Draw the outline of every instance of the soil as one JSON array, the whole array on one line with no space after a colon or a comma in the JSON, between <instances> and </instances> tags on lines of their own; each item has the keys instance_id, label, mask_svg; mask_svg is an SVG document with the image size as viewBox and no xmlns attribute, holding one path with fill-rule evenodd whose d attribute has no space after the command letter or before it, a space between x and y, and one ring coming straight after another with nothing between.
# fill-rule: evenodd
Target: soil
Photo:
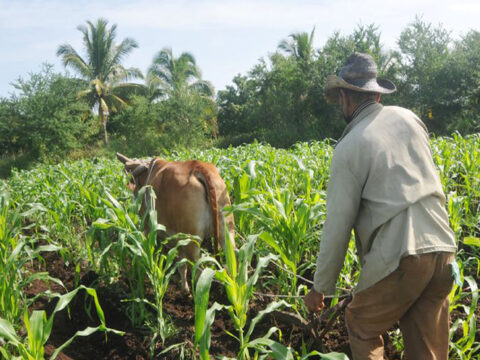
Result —
<instances>
[{"instance_id":1,"label":"soil","mask_svg":"<svg viewBox=\"0 0 480 360\"><path fill-rule=\"evenodd\" d=\"M137 360L153 358L158 359L189 359L193 357L194 311L193 298L183 295L174 277L164 299L163 311L171 320L178 331L163 345L158 338L151 346L152 335L148 330L132 328L129 319L122 310L124 306L121 293L122 284L106 285L99 278L97 274L82 269L77 275L78 283L96 288L99 300L104 313L108 327L126 332L123 336L98 332L90 336L77 338L56 358L62 360L86 360L97 359L122 360L133 359ZM93 309L90 318L86 310L87 297L79 293L69 307L69 311L65 310L55 315L53 330L45 349L47 357L76 332L90 326L98 326L99 322ZM227 356L235 359L239 343L225 331L235 331L227 311L218 311L211 329L211 339L210 354L214 356ZM266 316L257 326L252 338L264 335L273 325L281 329L281 342L300 351L305 343L308 351L315 349L311 346L311 338L295 325L283 323L274 316ZM70 291L75 288L75 266L66 264L58 253L44 253L44 262L34 264L31 271L48 271L50 276L60 279ZM331 329L322 340L323 349L316 349L324 352L337 351L351 356L343 312L333 324ZM27 291L28 296L32 297L49 289L56 292L66 293L62 287L54 283L48 284L42 281L35 281ZM249 316L253 317L267 306L271 299L258 297L251 301ZM228 304L227 297L221 285L213 282L210 297L219 303ZM39 297L32 307L37 310L44 309L49 316L55 306L55 301L49 301L44 297ZM401 354L385 336L385 354L387 359L401 359ZM162 351L175 344L183 344L161 355Z\"/></svg>"}]
</instances>

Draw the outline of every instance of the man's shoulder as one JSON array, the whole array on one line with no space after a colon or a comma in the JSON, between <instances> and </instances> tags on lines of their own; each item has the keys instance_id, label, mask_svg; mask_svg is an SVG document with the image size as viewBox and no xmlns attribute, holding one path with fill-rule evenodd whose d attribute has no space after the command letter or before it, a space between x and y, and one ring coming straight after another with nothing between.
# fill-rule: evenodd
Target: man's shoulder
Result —
<instances>
[{"instance_id":1,"label":"man's shoulder","mask_svg":"<svg viewBox=\"0 0 480 360\"><path fill-rule=\"evenodd\" d=\"M406 116L412 116L417 117L417 116L412 110L399 106L391 105L387 105L389 106L383 106L382 113L388 113L401 115Z\"/></svg>"},{"instance_id":2,"label":"man's shoulder","mask_svg":"<svg viewBox=\"0 0 480 360\"><path fill-rule=\"evenodd\" d=\"M403 107L397 106L384 106L384 107L380 116L386 120L389 119L394 125L398 125L402 126L401 123L408 124L416 130L414 131L420 131L422 130L428 134L428 130L424 122L411 110Z\"/></svg>"},{"instance_id":3,"label":"man's shoulder","mask_svg":"<svg viewBox=\"0 0 480 360\"><path fill-rule=\"evenodd\" d=\"M346 135L342 141L338 143L336 150L340 152L362 151L363 152L367 151L371 148L379 149L382 145L389 146L388 142L392 136L396 136L400 133L405 133L404 128L411 128L414 123L422 126L426 130L425 126L417 116L411 110L398 106L383 106L378 112L374 112L368 115Z\"/></svg>"},{"instance_id":4,"label":"man's shoulder","mask_svg":"<svg viewBox=\"0 0 480 360\"><path fill-rule=\"evenodd\" d=\"M397 138L408 133L412 133L423 134L428 133L425 125L414 112L406 108L398 106L383 106L377 110L367 115L336 145L336 152L341 153L345 152L348 153L360 151L364 153L371 151L378 151L383 148L391 146L392 138Z\"/></svg>"}]
</instances>

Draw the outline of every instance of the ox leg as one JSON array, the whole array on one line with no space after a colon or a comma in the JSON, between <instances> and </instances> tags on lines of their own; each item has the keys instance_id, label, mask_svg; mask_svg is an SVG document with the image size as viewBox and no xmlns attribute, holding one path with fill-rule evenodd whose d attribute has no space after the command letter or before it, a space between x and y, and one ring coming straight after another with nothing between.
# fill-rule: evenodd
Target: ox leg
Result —
<instances>
[{"instance_id":1,"label":"ox leg","mask_svg":"<svg viewBox=\"0 0 480 360\"><path fill-rule=\"evenodd\" d=\"M190 289L188 283L187 277L188 269L188 264L186 263L184 263L178 267L180 268L178 269L181 280L181 289L183 294L188 294L190 293Z\"/></svg>"},{"instance_id":2,"label":"ox leg","mask_svg":"<svg viewBox=\"0 0 480 360\"><path fill-rule=\"evenodd\" d=\"M200 255L200 249L197 244L193 242L181 248L179 252L179 258L186 258L194 263L199 259ZM183 293L190 295L190 288L188 282L188 272L189 264L185 263L179 266L179 272L181 279L181 288ZM197 280L199 275L200 275L201 271L197 271L195 282Z\"/></svg>"}]
</instances>

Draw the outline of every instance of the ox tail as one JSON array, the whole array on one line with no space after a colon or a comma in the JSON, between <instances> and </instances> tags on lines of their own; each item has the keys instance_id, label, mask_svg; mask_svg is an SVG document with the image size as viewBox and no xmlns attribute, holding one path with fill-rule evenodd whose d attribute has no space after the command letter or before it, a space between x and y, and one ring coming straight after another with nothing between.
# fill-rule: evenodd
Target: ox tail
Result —
<instances>
[{"instance_id":1,"label":"ox tail","mask_svg":"<svg viewBox=\"0 0 480 360\"><path fill-rule=\"evenodd\" d=\"M212 217L212 221L214 237L214 250L215 254L219 253L220 232L219 225L219 213L216 193L216 189L210 174L206 168L199 162L195 161L195 165L193 169L194 176L205 186L206 192L207 200L210 206Z\"/></svg>"}]
</instances>

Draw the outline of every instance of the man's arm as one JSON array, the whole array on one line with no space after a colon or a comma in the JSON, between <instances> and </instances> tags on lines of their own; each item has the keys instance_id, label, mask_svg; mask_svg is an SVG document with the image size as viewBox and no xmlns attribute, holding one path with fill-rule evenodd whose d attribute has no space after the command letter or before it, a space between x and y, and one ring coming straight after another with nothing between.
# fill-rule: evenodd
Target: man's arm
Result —
<instances>
[{"instance_id":1,"label":"man's arm","mask_svg":"<svg viewBox=\"0 0 480 360\"><path fill-rule=\"evenodd\" d=\"M314 288L317 293L331 295L335 293L335 285L339 274L343 266L352 230L358 211L361 199L362 187L346 162L340 154L335 154L332 160L330 180L327 192L327 218L323 228L320 245L320 249L317 257L316 270L314 277Z\"/></svg>"}]
</instances>

